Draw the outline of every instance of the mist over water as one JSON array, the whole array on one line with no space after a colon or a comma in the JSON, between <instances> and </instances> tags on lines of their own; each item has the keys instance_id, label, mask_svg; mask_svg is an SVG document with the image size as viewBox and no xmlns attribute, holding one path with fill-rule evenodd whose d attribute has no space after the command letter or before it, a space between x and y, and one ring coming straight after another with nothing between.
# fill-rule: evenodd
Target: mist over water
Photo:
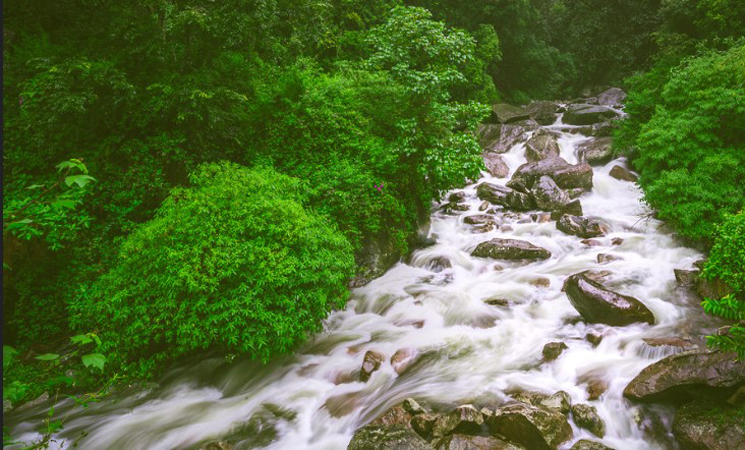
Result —
<instances>
[{"instance_id":1,"label":"mist over water","mask_svg":"<svg viewBox=\"0 0 745 450\"><path fill-rule=\"evenodd\" d=\"M555 221L536 222L529 213L496 214L502 225L487 233L476 233L463 217L481 213L475 187L482 181L503 185L509 180L487 176L463 189L470 211L447 214L434 205L430 233L437 244L417 251L368 285L353 291L347 307L329 316L325 329L295 355L264 366L248 362L229 364L218 358L189 363L170 373L153 390L122 394L83 410L63 401L58 408L71 411L57 445L66 439L65 448L84 431L88 433L78 444L85 449L157 449L190 448L246 431L245 445L281 449L345 449L355 430L408 396L431 406L446 408L465 403L495 406L508 399L508 392L519 389L544 392L566 391L574 401L594 405L607 426L604 440L573 425L574 437L561 448L569 448L574 441L587 437L618 449L664 449L673 411L650 405L645 415L621 396L625 386L644 367L676 350L671 347L649 347L642 338L677 336L698 339L704 319L696 299L675 285L673 268L689 269L702 255L676 241L640 202L642 191L632 183L617 180L607 175L618 160L594 168L594 190L579 197L586 216L601 218L611 229L594 247L556 229ZM607 288L638 298L655 314L656 324L619 327L584 323L561 289L566 276L586 270L608 271L602 282ZM535 262L507 262L469 256L477 244L495 237L523 239L552 251L552 258ZM29 441L39 436L33 429L45 410L14 411L14 438ZM366 384L359 381L358 371L367 350L380 352L387 358ZM561 131L561 156L570 163L577 163L576 145L590 138ZM526 161L524 144L519 144L503 155L512 173ZM559 341L569 346L556 361L542 362L543 345ZM588 382L606 383L609 389L596 400L588 401ZM411 360L399 375L389 360L397 352ZM584 338L589 331L604 336L597 348ZM445 257L453 266L436 272L434 262ZM616 255L618 259L599 265L598 253ZM566 129L559 119L550 129ZM504 307L484 303L499 298ZM624 239L620 245L611 244L613 238Z\"/></svg>"}]
</instances>

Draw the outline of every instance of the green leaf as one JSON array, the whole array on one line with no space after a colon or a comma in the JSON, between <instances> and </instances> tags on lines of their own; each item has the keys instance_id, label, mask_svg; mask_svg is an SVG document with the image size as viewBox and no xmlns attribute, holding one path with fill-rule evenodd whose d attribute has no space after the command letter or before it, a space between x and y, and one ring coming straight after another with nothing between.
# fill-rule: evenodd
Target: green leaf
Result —
<instances>
[{"instance_id":1,"label":"green leaf","mask_svg":"<svg viewBox=\"0 0 745 450\"><path fill-rule=\"evenodd\" d=\"M3 370L4 370L9 366L12 361L14 355L18 354L18 351L11 347L12 346L3 345Z\"/></svg>"},{"instance_id":2,"label":"green leaf","mask_svg":"<svg viewBox=\"0 0 745 450\"><path fill-rule=\"evenodd\" d=\"M89 367L92 366L97 368L103 371L104 366L107 361L106 357L99 353L93 353L82 356L82 361L85 367Z\"/></svg>"},{"instance_id":3,"label":"green leaf","mask_svg":"<svg viewBox=\"0 0 745 450\"><path fill-rule=\"evenodd\" d=\"M87 335L78 335L71 337L71 343L82 345L87 344L93 341L93 339Z\"/></svg>"},{"instance_id":4,"label":"green leaf","mask_svg":"<svg viewBox=\"0 0 745 450\"><path fill-rule=\"evenodd\" d=\"M9 230L22 228L28 225L33 222L31 219L23 219L23 220L12 222L7 225L7 229Z\"/></svg>"},{"instance_id":5,"label":"green leaf","mask_svg":"<svg viewBox=\"0 0 745 450\"><path fill-rule=\"evenodd\" d=\"M43 354L35 357L35 359L43 361L51 361L55 360L59 358L59 354L50 353L46 353L48 354Z\"/></svg>"},{"instance_id":6,"label":"green leaf","mask_svg":"<svg viewBox=\"0 0 745 450\"><path fill-rule=\"evenodd\" d=\"M75 209L76 206L78 202L74 200L69 200L61 199L51 203L51 206L56 209L66 208L71 209Z\"/></svg>"},{"instance_id":7,"label":"green leaf","mask_svg":"<svg viewBox=\"0 0 745 450\"><path fill-rule=\"evenodd\" d=\"M92 176L82 174L83 175L73 175L65 177L65 184L68 186L72 186L72 184L76 184L82 188L91 181L97 181Z\"/></svg>"}]
</instances>

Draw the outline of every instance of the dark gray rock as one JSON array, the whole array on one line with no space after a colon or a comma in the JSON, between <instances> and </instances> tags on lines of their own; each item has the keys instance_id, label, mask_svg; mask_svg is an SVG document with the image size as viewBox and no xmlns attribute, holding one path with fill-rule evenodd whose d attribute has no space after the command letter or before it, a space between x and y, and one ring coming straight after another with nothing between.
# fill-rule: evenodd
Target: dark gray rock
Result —
<instances>
[{"instance_id":1,"label":"dark gray rock","mask_svg":"<svg viewBox=\"0 0 745 450\"><path fill-rule=\"evenodd\" d=\"M735 361L733 354L718 351L698 350L692 350L669 356L644 368L629 384L624 391L624 396L633 400L643 402L680 401L690 398L690 394L714 390L719 390L726 393L741 384L745 383L745 361Z\"/></svg>"},{"instance_id":2,"label":"dark gray rock","mask_svg":"<svg viewBox=\"0 0 745 450\"><path fill-rule=\"evenodd\" d=\"M492 436L470 436L462 434L455 434L438 439L432 443L437 450L524 450L524 447L515 445Z\"/></svg>"},{"instance_id":3,"label":"dark gray rock","mask_svg":"<svg viewBox=\"0 0 745 450\"><path fill-rule=\"evenodd\" d=\"M538 208L545 211L554 211L563 209L570 201L569 196L555 183L553 179L547 176L542 176L533 186L532 192L535 203Z\"/></svg>"},{"instance_id":4,"label":"dark gray rock","mask_svg":"<svg viewBox=\"0 0 745 450\"><path fill-rule=\"evenodd\" d=\"M599 105L609 106L616 107L621 106L626 98L627 94L623 90L619 88L611 88L597 95L597 100Z\"/></svg>"},{"instance_id":5,"label":"dark gray rock","mask_svg":"<svg viewBox=\"0 0 745 450\"><path fill-rule=\"evenodd\" d=\"M550 159L527 163L520 166L515 172L512 179L513 182L519 182L528 188L532 188L533 184L539 180L542 176L548 176L552 178L560 188L564 189L581 188L588 190L592 188L592 184L593 172L591 166L585 163L575 165L571 165L561 158Z\"/></svg>"},{"instance_id":6,"label":"dark gray rock","mask_svg":"<svg viewBox=\"0 0 745 450\"><path fill-rule=\"evenodd\" d=\"M435 423L439 416L434 414L426 413L421 413L423 414L418 414L413 417L410 422L411 427L421 436L427 440L431 439L433 427Z\"/></svg>"},{"instance_id":7,"label":"dark gray rock","mask_svg":"<svg viewBox=\"0 0 745 450\"><path fill-rule=\"evenodd\" d=\"M505 161L503 157L498 154L494 153L486 153L482 155L483 157L484 163L489 173L493 176L500 178L506 178L509 174L509 167Z\"/></svg>"},{"instance_id":8,"label":"dark gray rock","mask_svg":"<svg viewBox=\"0 0 745 450\"><path fill-rule=\"evenodd\" d=\"M529 194L517 191L507 187L492 184L484 182L477 186L477 195L482 200L509 208L522 211L526 211L534 209L534 203L532 198Z\"/></svg>"},{"instance_id":9,"label":"dark gray rock","mask_svg":"<svg viewBox=\"0 0 745 450\"><path fill-rule=\"evenodd\" d=\"M370 350L365 353L362 366L360 370L360 380L364 382L368 381L372 374L380 368L380 366L385 359L385 356L378 352Z\"/></svg>"},{"instance_id":10,"label":"dark gray rock","mask_svg":"<svg viewBox=\"0 0 745 450\"><path fill-rule=\"evenodd\" d=\"M674 269L674 273L676 281L681 285L686 286L694 286L698 282L700 271L696 270L692 270Z\"/></svg>"},{"instance_id":11,"label":"dark gray rock","mask_svg":"<svg viewBox=\"0 0 745 450\"><path fill-rule=\"evenodd\" d=\"M530 391L520 391L511 393L510 396L519 402L526 403L539 408L546 408L555 410L565 415L569 413L571 405L571 399L568 393L564 391L559 391L551 395L543 393Z\"/></svg>"},{"instance_id":12,"label":"dark gray rock","mask_svg":"<svg viewBox=\"0 0 745 450\"><path fill-rule=\"evenodd\" d=\"M445 256L437 256L430 261L428 265L430 269L434 272L438 273L442 271L452 267L452 264L449 258Z\"/></svg>"},{"instance_id":13,"label":"dark gray rock","mask_svg":"<svg viewBox=\"0 0 745 450\"><path fill-rule=\"evenodd\" d=\"M551 256L551 252L541 247L536 246L526 241L511 239L494 238L488 241L480 243L473 251L471 255L477 257L510 260L533 259L547 259Z\"/></svg>"},{"instance_id":14,"label":"dark gray rock","mask_svg":"<svg viewBox=\"0 0 745 450\"><path fill-rule=\"evenodd\" d=\"M603 226L599 221L589 218L565 214L557 221L556 228L567 234L578 236L584 238L590 238L602 236L606 233Z\"/></svg>"},{"instance_id":15,"label":"dark gray rock","mask_svg":"<svg viewBox=\"0 0 745 450\"><path fill-rule=\"evenodd\" d=\"M576 425L589 431L595 435L601 438L605 435L605 425L603 421L599 416L595 407L585 404L576 404L571 407L573 419Z\"/></svg>"},{"instance_id":16,"label":"dark gray rock","mask_svg":"<svg viewBox=\"0 0 745 450\"><path fill-rule=\"evenodd\" d=\"M358 430L354 435L347 448L349 450L433 450L434 448L411 428L401 425L387 427L373 426L368 425Z\"/></svg>"},{"instance_id":17,"label":"dark gray rock","mask_svg":"<svg viewBox=\"0 0 745 450\"><path fill-rule=\"evenodd\" d=\"M543 129L538 129L533 135L525 144L525 154L526 158L529 162L533 162L547 159L558 158L560 154L560 149L555 135Z\"/></svg>"},{"instance_id":18,"label":"dark gray rock","mask_svg":"<svg viewBox=\"0 0 745 450\"><path fill-rule=\"evenodd\" d=\"M493 105L492 110L492 116L498 123L507 124L524 120L530 118L530 113L521 107L502 103Z\"/></svg>"},{"instance_id":19,"label":"dark gray rock","mask_svg":"<svg viewBox=\"0 0 745 450\"><path fill-rule=\"evenodd\" d=\"M473 225L489 223L495 223L495 219L494 216L487 214L477 214L464 217L464 223Z\"/></svg>"},{"instance_id":20,"label":"dark gray rock","mask_svg":"<svg viewBox=\"0 0 745 450\"><path fill-rule=\"evenodd\" d=\"M569 450L614 450L613 448L605 446L604 444L586 439L583 439L576 442Z\"/></svg>"},{"instance_id":21,"label":"dark gray rock","mask_svg":"<svg viewBox=\"0 0 745 450\"><path fill-rule=\"evenodd\" d=\"M587 104L573 104L568 107L566 112L563 117L563 122L572 125L589 125L605 121L609 119L617 116L617 112L606 106Z\"/></svg>"},{"instance_id":22,"label":"dark gray rock","mask_svg":"<svg viewBox=\"0 0 745 450\"><path fill-rule=\"evenodd\" d=\"M612 157L612 148L611 150L612 141L612 137L602 137L600 138L592 139L577 146L578 158L581 162L586 162L591 165L596 164L606 164Z\"/></svg>"},{"instance_id":23,"label":"dark gray rock","mask_svg":"<svg viewBox=\"0 0 745 450\"><path fill-rule=\"evenodd\" d=\"M570 301L575 308L586 321L592 323L603 323L616 326L623 326L635 323L654 323L654 315L643 303L633 297L624 295L608 290L599 283L588 278L584 272L569 277L564 286L565 290Z\"/></svg>"},{"instance_id":24,"label":"dark gray rock","mask_svg":"<svg viewBox=\"0 0 745 450\"><path fill-rule=\"evenodd\" d=\"M552 211L550 217L551 220L558 220L564 215L582 216L583 210L579 199L574 199L566 204L561 208L555 211Z\"/></svg>"},{"instance_id":25,"label":"dark gray rock","mask_svg":"<svg viewBox=\"0 0 745 450\"><path fill-rule=\"evenodd\" d=\"M506 405L497 409L492 417L488 419L489 428L492 432L505 437L511 442L516 443L532 450L556 449L560 445L571 438L572 430L565 416L559 412L551 409L538 408L524 403L515 403Z\"/></svg>"},{"instance_id":26,"label":"dark gray rock","mask_svg":"<svg viewBox=\"0 0 745 450\"><path fill-rule=\"evenodd\" d=\"M711 402L696 401L685 405L677 411L673 424L673 435L682 449L728 450L742 450L745 443L745 408L732 408Z\"/></svg>"},{"instance_id":27,"label":"dark gray rock","mask_svg":"<svg viewBox=\"0 0 745 450\"><path fill-rule=\"evenodd\" d=\"M556 120L556 116L559 110L559 106L556 103L548 101L535 101L528 104L525 108L531 118L541 125L552 125Z\"/></svg>"},{"instance_id":28,"label":"dark gray rock","mask_svg":"<svg viewBox=\"0 0 745 450\"><path fill-rule=\"evenodd\" d=\"M545 345L542 351L543 356L544 360L549 361L555 360L562 354L564 350L568 349L568 346L563 342L553 342Z\"/></svg>"},{"instance_id":29,"label":"dark gray rock","mask_svg":"<svg viewBox=\"0 0 745 450\"><path fill-rule=\"evenodd\" d=\"M610 176L619 180L633 182L635 183L638 179L638 177L632 173L627 169L619 165L615 165L610 171L609 174Z\"/></svg>"},{"instance_id":30,"label":"dark gray rock","mask_svg":"<svg viewBox=\"0 0 745 450\"><path fill-rule=\"evenodd\" d=\"M470 404L468 405L462 405L458 407L450 413L439 416L434 423L432 430L432 435L436 437L440 437L455 433L474 434L480 433L484 424L484 416Z\"/></svg>"}]
</instances>

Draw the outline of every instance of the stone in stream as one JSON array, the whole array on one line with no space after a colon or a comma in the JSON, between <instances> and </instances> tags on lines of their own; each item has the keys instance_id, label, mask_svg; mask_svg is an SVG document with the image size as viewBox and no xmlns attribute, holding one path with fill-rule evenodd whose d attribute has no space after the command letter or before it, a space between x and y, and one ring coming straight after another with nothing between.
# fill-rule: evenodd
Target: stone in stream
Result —
<instances>
[{"instance_id":1,"label":"stone in stream","mask_svg":"<svg viewBox=\"0 0 745 450\"><path fill-rule=\"evenodd\" d=\"M585 404L576 404L571 407L572 416L576 425L589 431L595 435L601 438L605 435L605 425L603 421L599 416L595 407Z\"/></svg>"},{"instance_id":2,"label":"stone in stream","mask_svg":"<svg viewBox=\"0 0 745 450\"><path fill-rule=\"evenodd\" d=\"M428 440L432 438L432 431L434 424L438 418L438 416L434 414L428 413L422 413L414 416L410 422L410 424L414 431L422 437Z\"/></svg>"},{"instance_id":3,"label":"stone in stream","mask_svg":"<svg viewBox=\"0 0 745 450\"><path fill-rule=\"evenodd\" d=\"M439 439L433 442L433 444L437 450L524 450L523 447L515 445L492 436L470 436L462 434L453 434Z\"/></svg>"},{"instance_id":4,"label":"stone in stream","mask_svg":"<svg viewBox=\"0 0 745 450\"><path fill-rule=\"evenodd\" d=\"M466 200L467 196L465 192L461 191L458 191L451 193L447 200L451 203L456 203L454 204L460 203Z\"/></svg>"},{"instance_id":5,"label":"stone in stream","mask_svg":"<svg viewBox=\"0 0 745 450\"><path fill-rule=\"evenodd\" d=\"M565 214L556 222L556 228L564 233L577 236L583 238L590 238L602 236L605 234L605 230L599 221L589 218Z\"/></svg>"},{"instance_id":6,"label":"stone in stream","mask_svg":"<svg viewBox=\"0 0 745 450\"><path fill-rule=\"evenodd\" d=\"M399 375L403 374L413 362L417 359L418 353L416 349L410 347L406 347L396 351L391 357L390 362L391 366L394 368L395 372ZM406 409L406 404L404 404L404 408Z\"/></svg>"},{"instance_id":7,"label":"stone in stream","mask_svg":"<svg viewBox=\"0 0 745 450\"><path fill-rule=\"evenodd\" d=\"M603 164L608 162L612 157L612 151L611 149L612 137L602 137L600 138L592 139L582 143L577 146L578 158L580 162L586 162L591 165L596 164Z\"/></svg>"},{"instance_id":8,"label":"stone in stream","mask_svg":"<svg viewBox=\"0 0 745 450\"><path fill-rule=\"evenodd\" d=\"M207 444L199 448L199 450L231 450L235 447L230 442L224 441L216 441Z\"/></svg>"},{"instance_id":9,"label":"stone in stream","mask_svg":"<svg viewBox=\"0 0 745 450\"><path fill-rule=\"evenodd\" d=\"M551 395L538 392L528 391L519 391L510 393L511 397L520 402L541 408L546 408L555 410L565 415L569 413L571 405L571 399L568 393L564 391L559 391Z\"/></svg>"},{"instance_id":10,"label":"stone in stream","mask_svg":"<svg viewBox=\"0 0 745 450\"><path fill-rule=\"evenodd\" d=\"M627 94L623 90L619 88L611 88L597 95L597 100L599 105L609 106L616 107L621 106L626 98Z\"/></svg>"},{"instance_id":11,"label":"stone in stream","mask_svg":"<svg viewBox=\"0 0 745 450\"><path fill-rule=\"evenodd\" d=\"M568 196L573 200L578 198L582 195L587 192L587 190L583 188L572 188L566 190Z\"/></svg>"},{"instance_id":12,"label":"stone in stream","mask_svg":"<svg viewBox=\"0 0 745 450\"><path fill-rule=\"evenodd\" d=\"M582 188L588 190L592 188L593 171L590 165L585 163L574 165L570 164L561 158L552 158L534 162L529 162L518 167L513 176L511 182L519 182L529 189L543 176L548 176L552 178L560 188L565 189Z\"/></svg>"},{"instance_id":13,"label":"stone in stream","mask_svg":"<svg viewBox=\"0 0 745 450\"><path fill-rule=\"evenodd\" d=\"M563 117L563 122L570 125L589 125L605 121L608 119L616 117L617 113L612 109L606 106L586 104L575 104L569 105Z\"/></svg>"},{"instance_id":14,"label":"stone in stream","mask_svg":"<svg viewBox=\"0 0 745 450\"><path fill-rule=\"evenodd\" d=\"M563 342L553 342L545 345L542 351L542 354L545 361L552 361L558 358L562 354L564 350L568 349L568 346Z\"/></svg>"},{"instance_id":15,"label":"stone in stream","mask_svg":"<svg viewBox=\"0 0 745 450\"><path fill-rule=\"evenodd\" d=\"M445 256L437 256L430 261L428 265L431 270L436 273L442 272L442 271L452 267L452 264L449 258Z\"/></svg>"},{"instance_id":16,"label":"stone in stream","mask_svg":"<svg viewBox=\"0 0 745 450\"><path fill-rule=\"evenodd\" d=\"M518 210L529 210L533 209L534 205L532 198L529 194L516 191L510 188L485 182L483 182L477 186L477 194L480 199L495 204Z\"/></svg>"},{"instance_id":17,"label":"stone in stream","mask_svg":"<svg viewBox=\"0 0 745 450\"><path fill-rule=\"evenodd\" d=\"M435 422L432 429L432 435L436 437L442 437L454 433L475 434L480 433L484 422L483 415L471 404L459 406L448 414L440 415Z\"/></svg>"},{"instance_id":18,"label":"stone in stream","mask_svg":"<svg viewBox=\"0 0 745 450\"><path fill-rule=\"evenodd\" d=\"M547 259L551 257L551 252L541 247L536 246L529 242L515 239L509 239L495 238L478 244L471 254L471 256L498 259L510 260L533 259Z\"/></svg>"},{"instance_id":19,"label":"stone in stream","mask_svg":"<svg viewBox=\"0 0 745 450\"><path fill-rule=\"evenodd\" d=\"M654 347L671 347L684 350L690 350L699 347L693 343L689 340L678 337L659 337L657 338L643 338L642 340L647 346Z\"/></svg>"},{"instance_id":20,"label":"stone in stream","mask_svg":"<svg viewBox=\"0 0 745 450\"><path fill-rule=\"evenodd\" d=\"M679 408L675 416L672 429L674 437L682 449L742 450L745 443L745 408L732 408L718 403L707 401L694 401Z\"/></svg>"},{"instance_id":21,"label":"stone in stream","mask_svg":"<svg viewBox=\"0 0 745 450\"><path fill-rule=\"evenodd\" d=\"M613 448L605 446L604 444L586 439L583 439L576 442L569 450L614 450Z\"/></svg>"},{"instance_id":22,"label":"stone in stream","mask_svg":"<svg viewBox=\"0 0 745 450\"><path fill-rule=\"evenodd\" d=\"M560 188L556 184L553 179L547 176L542 176L533 186L532 192L535 203L538 208L545 211L554 211L563 209L570 201L569 196Z\"/></svg>"},{"instance_id":23,"label":"stone in stream","mask_svg":"<svg viewBox=\"0 0 745 450\"><path fill-rule=\"evenodd\" d=\"M630 296L620 294L606 289L599 283L588 278L585 273L579 273L569 277L565 283L565 289L570 302L586 321L592 323L602 323L615 326L623 326L635 323L643 323L654 324L654 314L640 301Z\"/></svg>"},{"instance_id":24,"label":"stone in stream","mask_svg":"<svg viewBox=\"0 0 745 450\"><path fill-rule=\"evenodd\" d=\"M420 436L411 428L407 426L400 425L385 427L369 425L356 431L347 448L349 450L371 450L390 449L432 450L434 449L425 439Z\"/></svg>"},{"instance_id":25,"label":"stone in stream","mask_svg":"<svg viewBox=\"0 0 745 450\"><path fill-rule=\"evenodd\" d=\"M599 264L605 264L614 261L619 260L623 260L623 258L619 256L610 254L603 253L599 253L597 256L597 260Z\"/></svg>"},{"instance_id":26,"label":"stone in stream","mask_svg":"<svg viewBox=\"0 0 745 450\"><path fill-rule=\"evenodd\" d=\"M717 392L727 393L745 382L745 361L735 361L732 354L720 351L698 350L692 350L669 356L644 368L627 386L623 393L626 398L641 402L682 401L698 393Z\"/></svg>"},{"instance_id":27,"label":"stone in stream","mask_svg":"<svg viewBox=\"0 0 745 450\"><path fill-rule=\"evenodd\" d=\"M525 107L525 109L533 120L534 120L541 125L550 125L556 122L557 117L556 116L559 110L559 106L555 103L550 101L533 101Z\"/></svg>"},{"instance_id":28,"label":"stone in stream","mask_svg":"<svg viewBox=\"0 0 745 450\"><path fill-rule=\"evenodd\" d=\"M413 398L407 398L402 402L402 407L405 411L413 416L420 414L422 414L426 412L424 408Z\"/></svg>"},{"instance_id":29,"label":"stone in stream","mask_svg":"<svg viewBox=\"0 0 745 450\"><path fill-rule=\"evenodd\" d=\"M511 442L524 446L532 450L556 449L560 445L571 438L572 430L565 416L559 412L551 409L541 408L523 403L514 403L497 408L493 416L487 420L490 431L506 438Z\"/></svg>"},{"instance_id":30,"label":"stone in stream","mask_svg":"<svg viewBox=\"0 0 745 450\"><path fill-rule=\"evenodd\" d=\"M495 223L495 219L494 216L486 214L478 214L474 215L464 216L464 223L472 225L476 225L488 223Z\"/></svg>"},{"instance_id":31,"label":"stone in stream","mask_svg":"<svg viewBox=\"0 0 745 450\"><path fill-rule=\"evenodd\" d=\"M360 372L360 380L364 382L368 381L372 374L374 372L378 370L385 359L385 356L380 353L375 351L370 350L365 353L363 360L363 363Z\"/></svg>"},{"instance_id":32,"label":"stone in stream","mask_svg":"<svg viewBox=\"0 0 745 450\"><path fill-rule=\"evenodd\" d=\"M479 126L476 132L476 137L482 149L487 153L504 153L508 151L515 145L519 143L524 142L527 138L526 132L537 128L537 123L533 124L483 124Z\"/></svg>"},{"instance_id":33,"label":"stone in stream","mask_svg":"<svg viewBox=\"0 0 745 450\"><path fill-rule=\"evenodd\" d=\"M681 285L686 286L692 286L696 284L699 277L700 271L696 270L692 270L674 269L674 273L676 281Z\"/></svg>"},{"instance_id":34,"label":"stone in stream","mask_svg":"<svg viewBox=\"0 0 745 450\"><path fill-rule=\"evenodd\" d=\"M498 154L494 153L484 153L482 156L485 166L490 174L495 177L500 178L506 178L509 174L509 167L505 161L503 157Z\"/></svg>"},{"instance_id":35,"label":"stone in stream","mask_svg":"<svg viewBox=\"0 0 745 450\"><path fill-rule=\"evenodd\" d=\"M628 181L634 183L638 180L638 177L632 173L627 169L619 165L616 165L610 170L609 175L612 177L622 181Z\"/></svg>"},{"instance_id":36,"label":"stone in stream","mask_svg":"<svg viewBox=\"0 0 745 450\"><path fill-rule=\"evenodd\" d=\"M482 212L487 210L488 209L490 205L488 201L483 201L479 206L478 210Z\"/></svg>"},{"instance_id":37,"label":"stone in stream","mask_svg":"<svg viewBox=\"0 0 745 450\"><path fill-rule=\"evenodd\" d=\"M538 129L533 135L525 144L525 154L526 158L529 162L533 162L548 159L558 158L560 154L560 149L555 135L552 133L544 129Z\"/></svg>"},{"instance_id":38,"label":"stone in stream","mask_svg":"<svg viewBox=\"0 0 745 450\"><path fill-rule=\"evenodd\" d=\"M578 199L574 199L565 204L564 206L557 210L551 212L550 219L553 220L559 220L562 216L566 214L576 216L583 216L583 211L581 203Z\"/></svg>"},{"instance_id":39,"label":"stone in stream","mask_svg":"<svg viewBox=\"0 0 745 450\"><path fill-rule=\"evenodd\" d=\"M506 124L520 121L531 118L529 112L521 107L503 103L492 105L492 117L499 123Z\"/></svg>"},{"instance_id":40,"label":"stone in stream","mask_svg":"<svg viewBox=\"0 0 745 450\"><path fill-rule=\"evenodd\" d=\"M590 331L585 335L585 339L589 342L594 346L596 347L601 343L603 339L603 335L602 334L595 331Z\"/></svg>"}]
</instances>

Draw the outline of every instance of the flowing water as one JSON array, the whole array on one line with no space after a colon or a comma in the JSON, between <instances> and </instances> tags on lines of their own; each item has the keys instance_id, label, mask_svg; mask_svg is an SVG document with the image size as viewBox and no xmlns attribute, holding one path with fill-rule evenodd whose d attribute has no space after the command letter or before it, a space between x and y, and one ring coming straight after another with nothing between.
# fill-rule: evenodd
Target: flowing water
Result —
<instances>
[{"instance_id":1,"label":"flowing water","mask_svg":"<svg viewBox=\"0 0 745 450\"><path fill-rule=\"evenodd\" d=\"M676 350L671 347L650 347L641 340L648 337L687 336L698 337L705 323L696 299L675 284L673 268L688 268L703 255L682 245L655 220L640 201L642 193L634 184L609 177L608 172L618 161L594 168L594 189L580 198L586 215L599 217L609 224L611 231L593 247L557 230L554 222L531 221L530 214L502 214L503 226L486 233L476 233L462 218L479 212L475 184L464 187L470 211L449 215L434 206L430 231L437 244L418 251L363 288L355 289L346 309L331 314L325 329L298 353L265 366L248 362L228 363L218 358L195 361L172 372L153 389L124 394L83 410L61 401L57 410L70 415L55 445L68 445L84 431L88 435L79 441L80 448L149 449L197 448L207 442L231 436L244 436L244 444L279 449L345 449L355 430L408 396L435 407L450 408L458 404L496 405L508 399L506 392L518 389L546 392L566 391L574 401L593 404L606 424L605 444L618 449L672 448L667 434L673 412L662 407L649 407L644 411L622 398L622 390L642 368ZM608 288L641 299L656 316L656 324L619 327L584 323L561 290L565 277L584 270L607 270L603 282ZM536 262L505 262L469 256L476 244L495 237L523 239L552 251L552 258ZM39 437L33 430L44 411L30 409L14 412L14 437L28 441ZM368 349L384 354L387 359L366 383L358 381L357 372ZM586 136L561 132L561 156L572 164L576 162L575 148ZM554 362L542 362L542 346L560 340L569 348ZM524 144L517 144L504 156L512 171L525 162ZM401 349L411 362L399 375L388 359ZM607 390L598 400L588 401L588 382L607 383ZM594 437L573 424L574 438L561 448L569 448L575 440ZM584 338L591 331L605 336L596 348ZM450 259L452 267L440 270L433 264L440 256ZM597 254L609 253L620 258L600 265ZM482 180L501 185L508 180L485 176ZM490 299L502 299L502 307L484 303ZM565 129L560 119L549 128ZM620 245L611 244L613 238L624 239Z\"/></svg>"}]
</instances>

